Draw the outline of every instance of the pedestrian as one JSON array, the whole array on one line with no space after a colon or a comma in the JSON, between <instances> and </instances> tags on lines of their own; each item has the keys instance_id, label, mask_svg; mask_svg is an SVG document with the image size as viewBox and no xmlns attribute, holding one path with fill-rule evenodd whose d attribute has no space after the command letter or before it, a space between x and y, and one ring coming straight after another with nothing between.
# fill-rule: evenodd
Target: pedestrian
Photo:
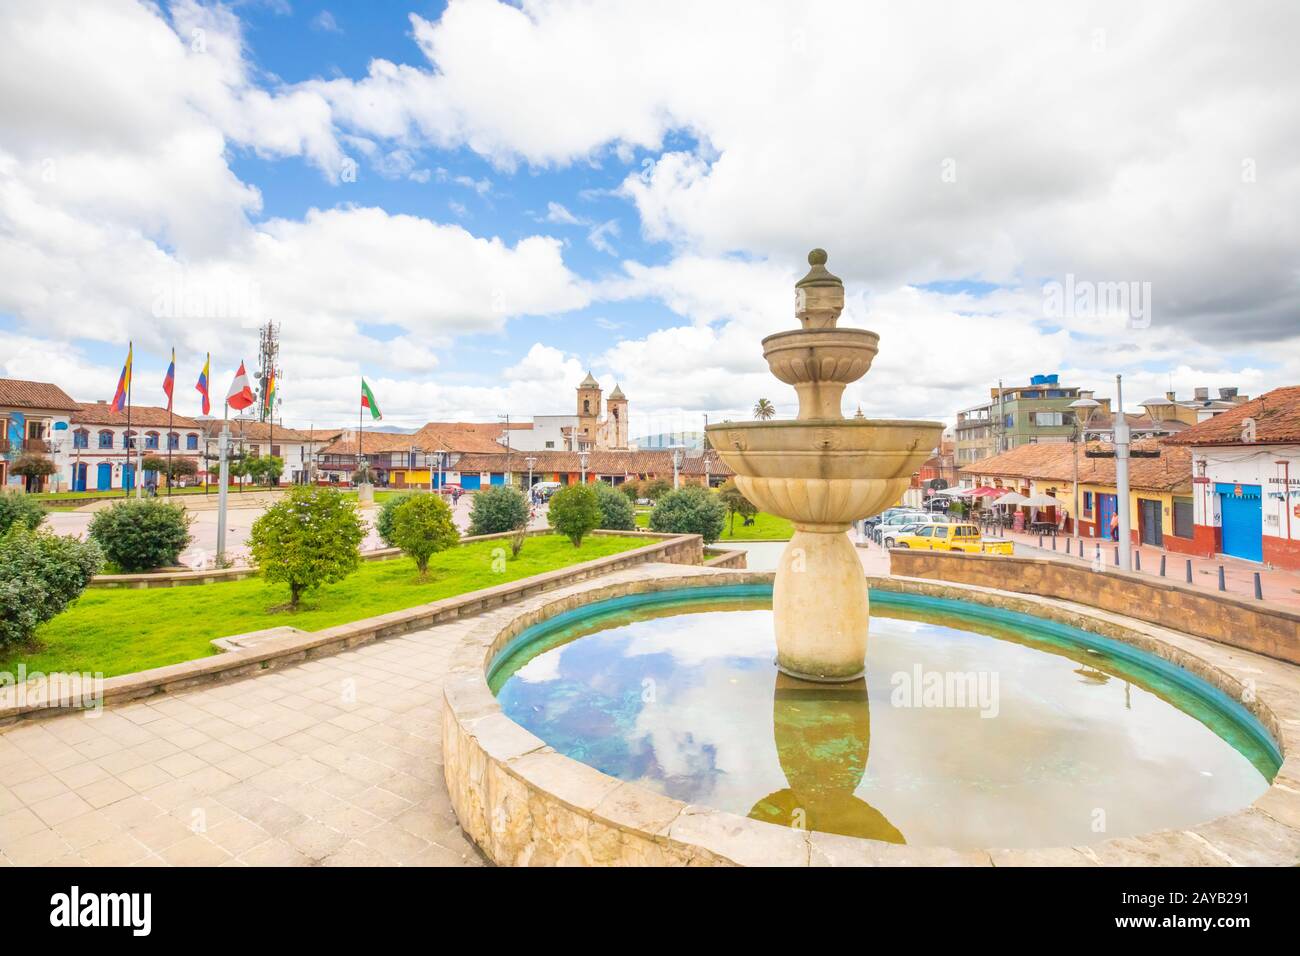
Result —
<instances>
[{"instance_id":1,"label":"pedestrian","mask_svg":"<svg viewBox=\"0 0 1300 956\"><path fill-rule=\"evenodd\" d=\"M1111 516L1109 529L1110 536L1113 541L1118 542L1119 538L1119 527L1118 514L1114 514Z\"/></svg>"}]
</instances>

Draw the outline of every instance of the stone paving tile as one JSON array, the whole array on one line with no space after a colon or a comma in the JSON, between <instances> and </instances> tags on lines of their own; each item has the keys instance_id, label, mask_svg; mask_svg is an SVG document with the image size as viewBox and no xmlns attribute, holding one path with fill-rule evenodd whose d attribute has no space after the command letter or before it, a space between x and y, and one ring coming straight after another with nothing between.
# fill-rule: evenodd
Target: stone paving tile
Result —
<instances>
[{"instance_id":1,"label":"stone paving tile","mask_svg":"<svg viewBox=\"0 0 1300 956\"><path fill-rule=\"evenodd\" d=\"M449 804L441 760L441 687L451 657L469 630L558 595L554 591L515 605L236 681L210 685L104 710L98 716L66 715L0 729L0 865L308 865L482 865L483 860L462 833Z\"/></svg>"}]
</instances>

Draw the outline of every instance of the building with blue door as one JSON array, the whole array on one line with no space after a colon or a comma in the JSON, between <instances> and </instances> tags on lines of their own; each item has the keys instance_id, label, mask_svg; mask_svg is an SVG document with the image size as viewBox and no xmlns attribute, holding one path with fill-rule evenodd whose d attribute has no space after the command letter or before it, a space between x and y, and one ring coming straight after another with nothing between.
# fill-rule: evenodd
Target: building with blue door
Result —
<instances>
[{"instance_id":1,"label":"building with blue door","mask_svg":"<svg viewBox=\"0 0 1300 956\"><path fill-rule=\"evenodd\" d=\"M169 415L165 407L133 406L131 410L131 428L127 428L127 411L117 412L106 400L92 403L76 403L76 410L71 413L67 441L62 443L54 459L63 477L63 486L78 491L132 490L135 486L140 461L145 457L167 458L169 450L173 460L187 458L193 462L201 482L203 441L201 422L178 414ZM142 477L147 482L165 483L159 475L146 470Z\"/></svg>"},{"instance_id":2,"label":"building with blue door","mask_svg":"<svg viewBox=\"0 0 1300 956\"><path fill-rule=\"evenodd\" d=\"M0 489L17 488L32 491L61 491L70 488L71 476L57 472L48 478L25 478L11 473L12 464L23 454L49 457L58 464L60 454L69 441L68 422L78 404L58 387L49 383L0 378Z\"/></svg>"},{"instance_id":3,"label":"building with blue door","mask_svg":"<svg viewBox=\"0 0 1300 956\"><path fill-rule=\"evenodd\" d=\"M1263 561L1263 515L1260 485L1215 483L1215 493L1219 498L1221 537L1221 550L1224 555L1255 561Z\"/></svg>"},{"instance_id":4,"label":"building with blue door","mask_svg":"<svg viewBox=\"0 0 1300 956\"><path fill-rule=\"evenodd\" d=\"M1219 414L1165 440L1169 443L1188 446L1192 452L1194 512L1196 553L1206 556L1223 555L1280 568L1300 569L1300 386L1289 386L1272 391Z\"/></svg>"}]
</instances>

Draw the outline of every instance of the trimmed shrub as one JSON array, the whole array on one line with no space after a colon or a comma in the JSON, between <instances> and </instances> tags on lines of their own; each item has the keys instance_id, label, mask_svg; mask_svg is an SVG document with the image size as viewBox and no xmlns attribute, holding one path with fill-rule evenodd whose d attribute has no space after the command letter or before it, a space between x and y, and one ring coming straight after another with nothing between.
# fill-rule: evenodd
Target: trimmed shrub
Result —
<instances>
[{"instance_id":1,"label":"trimmed shrub","mask_svg":"<svg viewBox=\"0 0 1300 956\"><path fill-rule=\"evenodd\" d=\"M360 563L359 547L364 537L365 525L357 513L356 504L334 489L314 486L301 486L293 488L284 500L270 507L253 524L250 535L250 549L265 581L288 583L290 590L290 607L296 609L303 591L341 580L356 570Z\"/></svg>"},{"instance_id":2,"label":"trimmed shrub","mask_svg":"<svg viewBox=\"0 0 1300 956\"><path fill-rule=\"evenodd\" d=\"M101 548L106 559L123 572L139 572L176 564L180 553L190 542L189 526L192 518L182 507L154 499L126 499L96 513L89 526L89 535Z\"/></svg>"},{"instance_id":3,"label":"trimmed shrub","mask_svg":"<svg viewBox=\"0 0 1300 956\"><path fill-rule=\"evenodd\" d=\"M422 578L427 575L429 558L434 554L455 546L460 542L460 534L454 523L449 506L435 493L405 495L393 513L392 532L394 545L414 560Z\"/></svg>"},{"instance_id":4,"label":"trimmed shrub","mask_svg":"<svg viewBox=\"0 0 1300 956\"><path fill-rule=\"evenodd\" d=\"M2 536L15 526L26 530L33 530L44 521L45 513L37 500L20 491L0 491L0 536Z\"/></svg>"},{"instance_id":5,"label":"trimmed shrub","mask_svg":"<svg viewBox=\"0 0 1300 956\"><path fill-rule=\"evenodd\" d=\"M475 494L470 514L469 535L473 536L509 532L527 524L531 513L529 505L523 493L511 486L499 485L479 491Z\"/></svg>"},{"instance_id":6,"label":"trimmed shrub","mask_svg":"<svg viewBox=\"0 0 1300 956\"><path fill-rule=\"evenodd\" d=\"M653 531L686 534L700 534L706 543L712 543L722 534L728 510L715 494L700 486L691 485L663 495L656 504L651 514L650 527Z\"/></svg>"},{"instance_id":7,"label":"trimmed shrub","mask_svg":"<svg viewBox=\"0 0 1300 956\"><path fill-rule=\"evenodd\" d=\"M613 486L604 482L600 482L594 485L596 491L602 516L599 526L602 529L627 531L636 529L634 508L629 498Z\"/></svg>"},{"instance_id":8,"label":"trimmed shrub","mask_svg":"<svg viewBox=\"0 0 1300 956\"><path fill-rule=\"evenodd\" d=\"M74 537L30 530L19 526L0 538L0 648L31 642L38 626L56 616L81 594L101 565L102 557L99 547L93 542L82 542Z\"/></svg>"},{"instance_id":9,"label":"trimmed shrub","mask_svg":"<svg viewBox=\"0 0 1300 956\"><path fill-rule=\"evenodd\" d=\"M389 496L381 505L375 520L375 529L384 543L390 547L398 547L393 537L394 527L393 523L396 509L412 494L408 492Z\"/></svg>"},{"instance_id":10,"label":"trimmed shrub","mask_svg":"<svg viewBox=\"0 0 1300 956\"><path fill-rule=\"evenodd\" d=\"M572 485L560 489L551 497L548 512L549 524L568 538L578 548L584 536L599 526L602 519L602 512L597 492L589 485Z\"/></svg>"}]
</instances>

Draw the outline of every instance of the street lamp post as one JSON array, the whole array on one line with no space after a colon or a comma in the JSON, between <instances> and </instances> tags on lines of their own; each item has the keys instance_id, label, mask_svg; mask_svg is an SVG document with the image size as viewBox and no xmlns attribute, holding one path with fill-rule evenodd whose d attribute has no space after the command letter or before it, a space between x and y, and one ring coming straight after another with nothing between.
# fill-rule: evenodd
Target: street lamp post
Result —
<instances>
[{"instance_id":1,"label":"street lamp post","mask_svg":"<svg viewBox=\"0 0 1300 956\"><path fill-rule=\"evenodd\" d=\"M1124 414L1122 392L1122 375L1116 375L1117 406L1114 418L1114 436L1117 496L1118 500L1119 564L1120 570L1129 571L1132 566L1132 551L1130 533L1131 528L1129 474L1130 429Z\"/></svg>"},{"instance_id":2,"label":"street lamp post","mask_svg":"<svg viewBox=\"0 0 1300 956\"><path fill-rule=\"evenodd\" d=\"M533 470L538 458L529 455L525 460L528 468L528 488L530 496L533 483Z\"/></svg>"},{"instance_id":3,"label":"street lamp post","mask_svg":"<svg viewBox=\"0 0 1300 956\"><path fill-rule=\"evenodd\" d=\"M1069 404L1070 408L1075 410L1075 421L1073 439L1074 445L1073 478L1074 500L1073 529L1075 539L1081 538L1079 527L1081 512L1081 495L1079 487L1079 448L1081 443L1086 441L1087 427L1096 408L1100 407L1100 403L1090 398L1081 398ZM1079 416L1081 410L1087 410L1082 424L1080 424Z\"/></svg>"},{"instance_id":4,"label":"street lamp post","mask_svg":"<svg viewBox=\"0 0 1300 956\"><path fill-rule=\"evenodd\" d=\"M587 482L587 471L589 456L589 454L586 450L579 453L581 473L581 483L585 485Z\"/></svg>"},{"instance_id":5,"label":"street lamp post","mask_svg":"<svg viewBox=\"0 0 1300 956\"><path fill-rule=\"evenodd\" d=\"M681 458L681 446L673 448L672 452L673 472L673 489L676 490L679 488L679 474Z\"/></svg>"}]
</instances>

